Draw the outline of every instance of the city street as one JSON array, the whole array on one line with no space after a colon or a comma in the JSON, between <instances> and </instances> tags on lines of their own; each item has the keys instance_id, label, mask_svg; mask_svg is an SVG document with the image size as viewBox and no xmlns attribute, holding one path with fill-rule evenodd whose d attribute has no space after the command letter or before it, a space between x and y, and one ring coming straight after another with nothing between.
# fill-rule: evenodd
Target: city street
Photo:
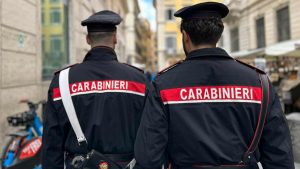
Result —
<instances>
[{"instance_id":1,"label":"city street","mask_svg":"<svg viewBox=\"0 0 300 169\"><path fill-rule=\"evenodd\" d=\"M169 143L180 138L177 148L184 151L174 153L188 163L190 159L184 155L207 154L209 160L227 155L223 150L234 154L233 147L238 151L246 146L252 132L254 136L260 136L255 129L263 129L262 123L266 128L270 111L261 111L265 108L275 109L270 125L264 135L270 146L279 151L268 151L264 155L275 163L278 156L277 152L289 152L289 158L293 152L296 169L300 169L300 0L71 0L0 0L0 138L4 138L0 143L0 150L3 154L0 165L0 169L19 165L23 169L42 169L41 158L42 145L49 145L49 151L58 149L53 153L69 151L72 156L76 154L77 148L72 137L71 126L62 101L63 93L58 80L61 70L71 67L69 82L71 99L75 104L76 112L84 127L83 131L89 134L92 146L111 153L118 149L128 152L134 152L133 147L141 124L150 125L143 128L162 134L158 137L154 134L141 134L151 143L160 143L164 141L152 141L150 137L167 140L163 145L169 148ZM290 129L293 151L289 151L290 140L286 138ZM28 158L34 159L30 167L22 165ZM262 143L257 140L251 142L249 148L258 147L255 143ZM139 123L145 116L150 122ZM262 112L266 112L266 120L260 116ZM268 106L264 106L268 91ZM277 164L293 164L291 159L289 163L279 162ZM143 113L148 110L152 113L148 116ZM153 147L163 147L155 144L150 151L155 152ZM165 125L153 125L156 121ZM167 113L175 117L166 118ZM285 127L285 116L289 127ZM115 141L120 143L106 146ZM265 83L258 77L265 77ZM52 158L58 154L45 156ZM156 154L152 157L163 157ZM43 143L48 137L47 144Z\"/></svg>"}]
</instances>

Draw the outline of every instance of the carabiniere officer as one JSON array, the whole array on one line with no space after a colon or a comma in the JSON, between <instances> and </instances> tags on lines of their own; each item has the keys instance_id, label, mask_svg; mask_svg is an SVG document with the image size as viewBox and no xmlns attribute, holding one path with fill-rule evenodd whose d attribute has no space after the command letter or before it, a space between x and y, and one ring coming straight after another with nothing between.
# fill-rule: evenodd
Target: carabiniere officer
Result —
<instances>
[{"instance_id":1,"label":"carabiniere officer","mask_svg":"<svg viewBox=\"0 0 300 169\"><path fill-rule=\"evenodd\" d=\"M142 71L136 68L118 62L117 56L114 50L117 42L116 30L122 19L119 15L111 11L105 11L97 12L82 22L82 26L87 26L88 34L86 38L87 42L92 48L86 55L82 63L71 66L69 76L70 90L75 109L82 129L87 141L89 150L94 149L122 166L127 165L133 158L133 153L134 143L140 120L146 93L146 80ZM48 92L48 100L44 117L43 147L42 150L42 163L43 169L64 169L64 159L66 159L66 169L71 168L72 159L78 155L86 153L85 149L79 146L74 132L71 126L63 105L60 93L58 78L61 71L56 71Z\"/></svg>"},{"instance_id":2,"label":"carabiniere officer","mask_svg":"<svg viewBox=\"0 0 300 169\"><path fill-rule=\"evenodd\" d=\"M261 162L264 169L294 169L293 153L289 129L277 95L272 85L264 85L268 80L264 72L234 59L224 50L216 47L224 28L222 20L229 12L228 8L223 4L214 2L206 2L183 8L176 12L174 16L182 18L181 29L183 46L186 56L184 60L160 72L149 93L135 144L135 155L138 165L147 169L160 168L167 156L172 169L258 169L257 163ZM267 107L265 122L259 119ZM265 77L265 82L260 78Z\"/></svg>"}]
</instances>

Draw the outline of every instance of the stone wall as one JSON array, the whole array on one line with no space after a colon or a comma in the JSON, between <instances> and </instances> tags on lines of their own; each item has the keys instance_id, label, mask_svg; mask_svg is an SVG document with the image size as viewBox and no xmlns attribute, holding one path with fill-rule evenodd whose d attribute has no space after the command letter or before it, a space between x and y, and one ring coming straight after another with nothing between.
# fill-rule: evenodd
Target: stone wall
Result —
<instances>
[{"instance_id":1,"label":"stone wall","mask_svg":"<svg viewBox=\"0 0 300 169\"><path fill-rule=\"evenodd\" d=\"M0 0L0 138L2 138L7 131L7 127L6 116L20 112L21 112L27 109L26 105L18 104L19 100L27 98L32 100L37 101L43 98L42 91L40 86L41 82L41 31L40 18L41 14L40 11L40 0Z\"/></svg>"}]
</instances>

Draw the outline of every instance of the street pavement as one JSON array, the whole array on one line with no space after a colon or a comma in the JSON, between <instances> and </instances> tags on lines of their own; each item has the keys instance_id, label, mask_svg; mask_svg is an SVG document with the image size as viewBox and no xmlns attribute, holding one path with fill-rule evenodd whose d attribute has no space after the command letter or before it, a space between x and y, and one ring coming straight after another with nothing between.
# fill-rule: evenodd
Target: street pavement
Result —
<instances>
[{"instance_id":1,"label":"street pavement","mask_svg":"<svg viewBox=\"0 0 300 169\"><path fill-rule=\"evenodd\" d=\"M295 163L295 169L300 169L300 163ZM262 169L263 169L261 165L259 163L259 168Z\"/></svg>"},{"instance_id":2,"label":"street pavement","mask_svg":"<svg viewBox=\"0 0 300 169\"><path fill-rule=\"evenodd\" d=\"M295 163L295 169L300 169L300 112L294 112L296 113L292 113L288 115L287 114L287 118L289 125L291 133L292 140L294 153L294 158L297 163Z\"/></svg>"},{"instance_id":3,"label":"street pavement","mask_svg":"<svg viewBox=\"0 0 300 169\"><path fill-rule=\"evenodd\" d=\"M295 162L297 162L297 164L295 164L296 169L300 169L300 112L294 113L290 113L292 114L287 115L287 118L291 134L292 142L293 146L294 156Z\"/></svg>"}]
</instances>

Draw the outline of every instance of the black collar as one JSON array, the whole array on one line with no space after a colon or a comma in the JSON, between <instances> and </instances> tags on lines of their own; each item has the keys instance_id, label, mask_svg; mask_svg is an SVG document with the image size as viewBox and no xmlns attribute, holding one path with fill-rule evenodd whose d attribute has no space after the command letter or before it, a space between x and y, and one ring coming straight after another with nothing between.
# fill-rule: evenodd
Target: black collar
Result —
<instances>
[{"instance_id":1,"label":"black collar","mask_svg":"<svg viewBox=\"0 0 300 169\"><path fill-rule=\"evenodd\" d=\"M215 57L224 57L233 59L234 58L230 57L226 51L220 48L202 48L204 49L199 49L192 51L187 55L186 60L194 59L199 58L205 58L203 57L207 58L204 56Z\"/></svg>"},{"instance_id":2,"label":"black collar","mask_svg":"<svg viewBox=\"0 0 300 169\"><path fill-rule=\"evenodd\" d=\"M112 48L104 46L99 46L92 48L86 55L83 61L114 61L112 60L118 61L117 58L117 56L115 52Z\"/></svg>"}]
</instances>

